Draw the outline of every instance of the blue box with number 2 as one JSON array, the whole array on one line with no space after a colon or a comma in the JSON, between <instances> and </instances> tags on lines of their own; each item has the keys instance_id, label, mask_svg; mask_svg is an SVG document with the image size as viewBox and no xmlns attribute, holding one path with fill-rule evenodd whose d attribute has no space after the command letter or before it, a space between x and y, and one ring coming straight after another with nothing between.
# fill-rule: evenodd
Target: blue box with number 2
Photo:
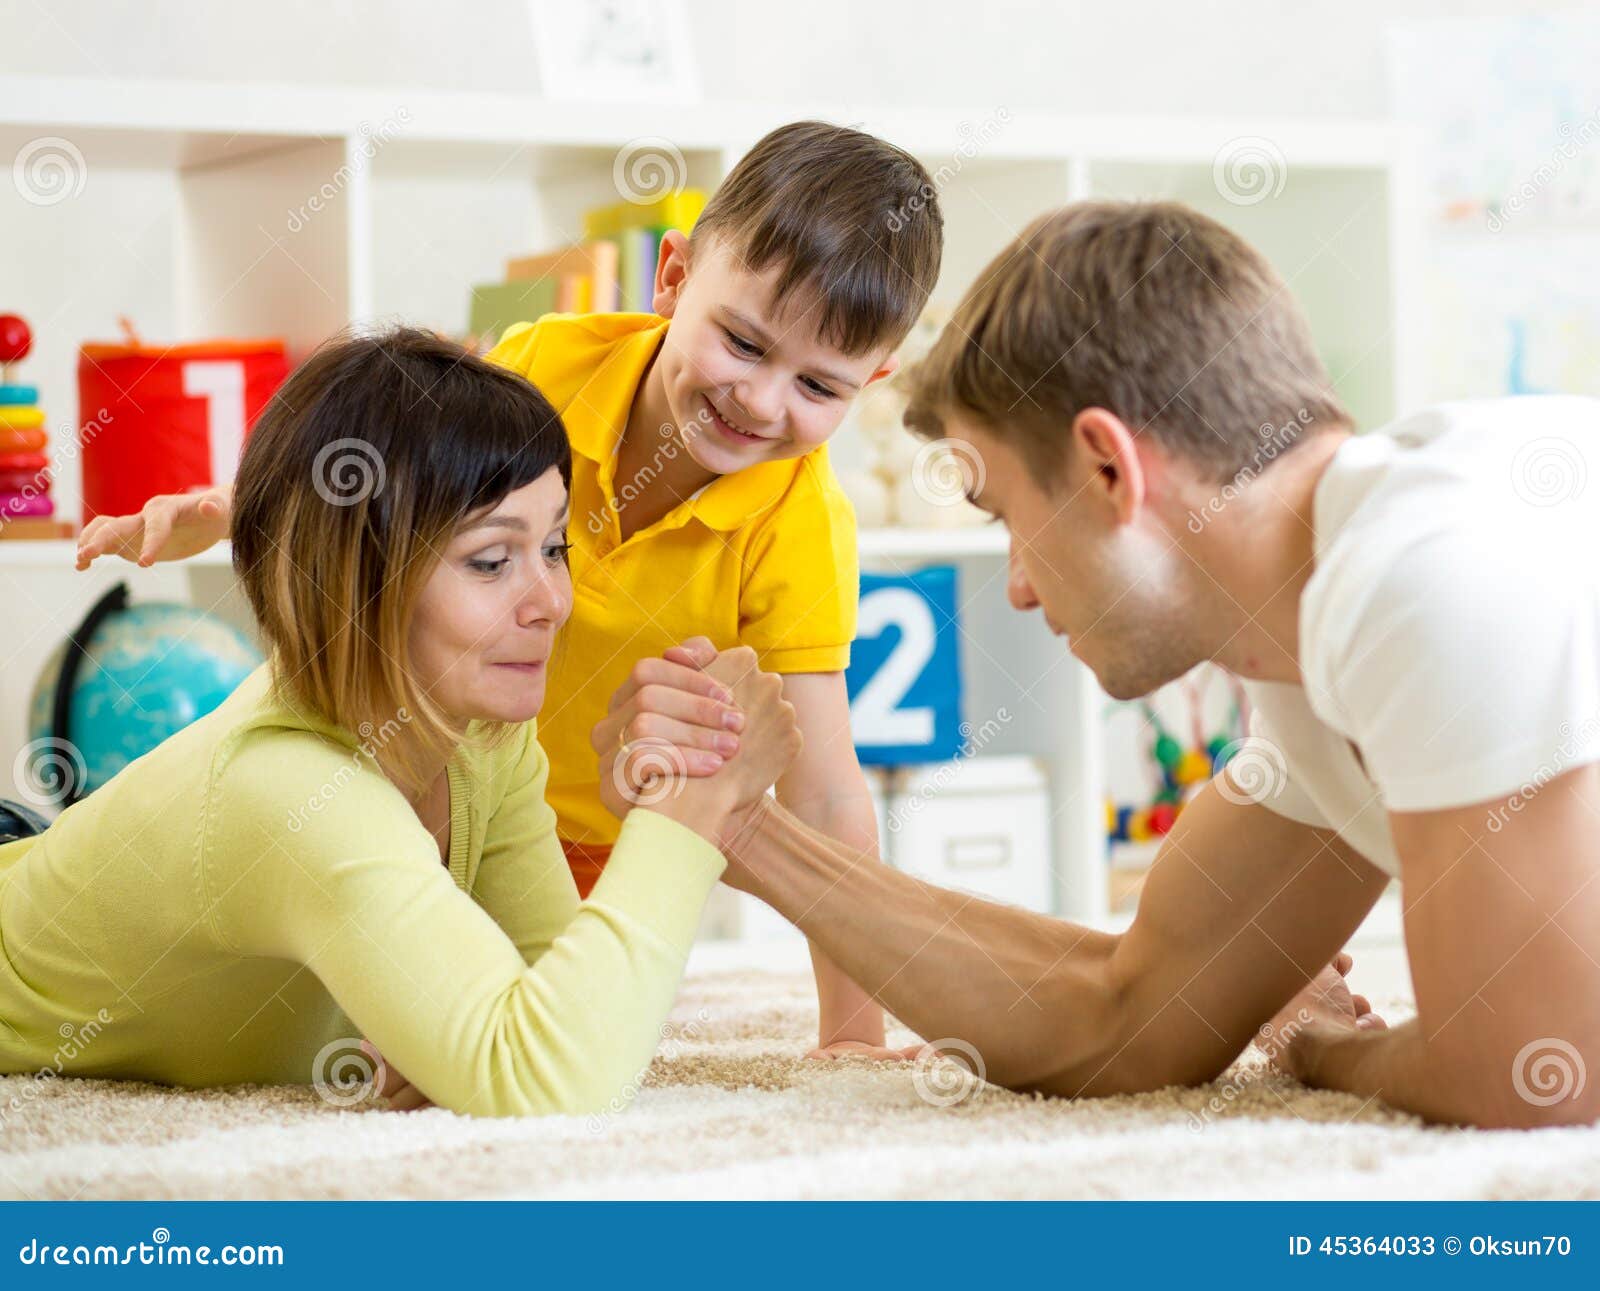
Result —
<instances>
[{"instance_id":1,"label":"blue box with number 2","mask_svg":"<svg viewBox=\"0 0 1600 1291\"><path fill-rule=\"evenodd\" d=\"M943 565L892 575L861 573L858 630L846 676L854 741L861 763L883 765L935 762L955 757L962 743L960 724L962 690L959 653L955 566Z\"/></svg>"}]
</instances>

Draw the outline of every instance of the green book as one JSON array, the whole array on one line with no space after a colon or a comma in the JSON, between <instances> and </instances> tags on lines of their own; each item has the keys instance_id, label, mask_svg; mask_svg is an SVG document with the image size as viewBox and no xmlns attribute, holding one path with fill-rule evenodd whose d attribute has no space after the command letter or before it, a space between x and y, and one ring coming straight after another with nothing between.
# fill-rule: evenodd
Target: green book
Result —
<instances>
[{"instance_id":1,"label":"green book","mask_svg":"<svg viewBox=\"0 0 1600 1291\"><path fill-rule=\"evenodd\" d=\"M641 308L639 299L640 261L640 247L638 239L632 235L632 230L623 230L617 239L619 246L618 289L618 309L624 312L638 312Z\"/></svg>"},{"instance_id":2,"label":"green book","mask_svg":"<svg viewBox=\"0 0 1600 1291\"><path fill-rule=\"evenodd\" d=\"M534 321L555 309L558 281L555 276L542 278L476 285L472 288L469 329L477 337L498 339L506 328L517 322Z\"/></svg>"}]
</instances>

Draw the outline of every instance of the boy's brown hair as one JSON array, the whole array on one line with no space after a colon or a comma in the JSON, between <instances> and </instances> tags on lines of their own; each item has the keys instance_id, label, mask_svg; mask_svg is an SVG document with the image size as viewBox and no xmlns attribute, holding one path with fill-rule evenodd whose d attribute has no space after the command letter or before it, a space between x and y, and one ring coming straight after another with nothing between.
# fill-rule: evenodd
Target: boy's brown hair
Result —
<instances>
[{"instance_id":1,"label":"boy's brown hair","mask_svg":"<svg viewBox=\"0 0 1600 1291\"><path fill-rule=\"evenodd\" d=\"M817 334L852 356L901 342L919 317L938 275L943 246L943 222L931 176L911 154L868 133L815 121L801 121L777 128L760 140L718 186L693 228L692 250L713 238L731 248L745 268L756 273L781 265L776 294L780 302L796 289L814 290L821 313Z\"/></svg>"},{"instance_id":2,"label":"boy's brown hair","mask_svg":"<svg viewBox=\"0 0 1600 1291\"><path fill-rule=\"evenodd\" d=\"M1042 481L1059 476L1069 427L1080 409L1103 406L1139 433L1226 481L1262 457L1263 437L1272 434L1275 452L1286 450L1308 430L1352 426L1315 349L1307 322L1281 279L1262 255L1218 222L1178 202L1089 201L1072 204L1037 218L985 269L912 377L906 425L926 438L942 438L949 415L965 416L1018 451Z\"/></svg>"}]
</instances>

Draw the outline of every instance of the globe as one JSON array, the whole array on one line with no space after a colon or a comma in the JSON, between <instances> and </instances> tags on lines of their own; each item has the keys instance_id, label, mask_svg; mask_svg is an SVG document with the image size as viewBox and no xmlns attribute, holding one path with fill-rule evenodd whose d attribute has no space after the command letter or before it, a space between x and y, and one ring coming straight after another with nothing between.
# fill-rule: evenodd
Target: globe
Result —
<instances>
[{"instance_id":1,"label":"globe","mask_svg":"<svg viewBox=\"0 0 1600 1291\"><path fill-rule=\"evenodd\" d=\"M233 626L185 604L156 602L127 605L123 598L102 603L86 622L89 632L72 690L66 731L54 729L54 711L67 642L56 650L41 673L31 697L29 763L23 774L37 792L32 797L70 801L106 784L119 770L219 705L263 659L249 638Z\"/></svg>"}]
</instances>

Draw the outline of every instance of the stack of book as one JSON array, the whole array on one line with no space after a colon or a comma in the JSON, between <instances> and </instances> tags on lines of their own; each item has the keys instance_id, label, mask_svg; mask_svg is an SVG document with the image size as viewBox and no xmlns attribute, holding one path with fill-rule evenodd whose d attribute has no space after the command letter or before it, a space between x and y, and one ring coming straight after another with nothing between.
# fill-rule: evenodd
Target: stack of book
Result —
<instances>
[{"instance_id":1,"label":"stack of book","mask_svg":"<svg viewBox=\"0 0 1600 1291\"><path fill-rule=\"evenodd\" d=\"M688 188L643 205L627 201L587 212L584 218L585 241L544 253L509 259L504 282L477 285L472 290L469 330L481 349L489 347L513 323L535 320L548 313L638 312L652 309L656 266L662 234L674 229L689 233L705 202L705 193Z\"/></svg>"}]
</instances>

